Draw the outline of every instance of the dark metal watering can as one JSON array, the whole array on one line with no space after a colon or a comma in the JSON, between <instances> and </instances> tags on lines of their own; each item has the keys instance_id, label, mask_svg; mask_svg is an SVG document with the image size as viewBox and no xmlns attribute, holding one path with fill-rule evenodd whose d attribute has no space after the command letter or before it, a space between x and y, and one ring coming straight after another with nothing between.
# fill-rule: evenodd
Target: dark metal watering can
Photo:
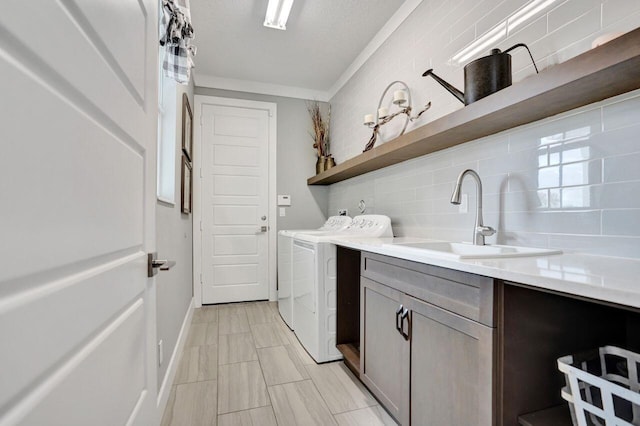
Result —
<instances>
[{"instance_id":1,"label":"dark metal watering can","mask_svg":"<svg viewBox=\"0 0 640 426\"><path fill-rule=\"evenodd\" d=\"M441 78L433 73L433 69L426 70L422 76L430 76L433 78L460 101L467 105L492 94L509 86L512 84L512 79L511 56L507 53L518 47L525 47L529 53L535 69L538 73L537 67L529 49L525 44L519 43L509 48L503 52L498 49L492 49L490 55L475 60L471 62L464 67L464 93Z\"/></svg>"}]
</instances>

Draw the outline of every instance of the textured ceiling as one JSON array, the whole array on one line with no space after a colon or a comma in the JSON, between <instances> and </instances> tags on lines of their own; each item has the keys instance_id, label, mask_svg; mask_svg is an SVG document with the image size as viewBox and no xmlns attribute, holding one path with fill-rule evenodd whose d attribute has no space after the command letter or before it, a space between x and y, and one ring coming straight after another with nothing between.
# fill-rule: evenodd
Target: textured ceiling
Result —
<instances>
[{"instance_id":1,"label":"textured ceiling","mask_svg":"<svg viewBox=\"0 0 640 426\"><path fill-rule=\"evenodd\" d=\"M263 24L268 0L191 0L191 16L196 35L194 42L198 49L196 59L196 77L205 75L233 79L246 80L326 91L331 87L378 31L401 5L404 0L295 0L285 31L266 28Z\"/></svg>"}]
</instances>

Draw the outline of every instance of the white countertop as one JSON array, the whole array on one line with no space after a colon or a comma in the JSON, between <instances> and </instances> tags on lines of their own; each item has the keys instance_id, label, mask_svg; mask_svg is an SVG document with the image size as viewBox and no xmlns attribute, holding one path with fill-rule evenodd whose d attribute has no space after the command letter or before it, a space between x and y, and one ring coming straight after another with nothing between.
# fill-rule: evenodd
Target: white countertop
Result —
<instances>
[{"instance_id":1,"label":"white countertop","mask_svg":"<svg viewBox=\"0 0 640 426\"><path fill-rule=\"evenodd\" d=\"M357 250L370 252L500 279L602 301L640 308L640 260L571 253L555 255L516 258L457 260L430 254L416 250L409 250L389 245L398 243L436 241L430 239L406 238L372 238L334 239L332 243Z\"/></svg>"}]
</instances>

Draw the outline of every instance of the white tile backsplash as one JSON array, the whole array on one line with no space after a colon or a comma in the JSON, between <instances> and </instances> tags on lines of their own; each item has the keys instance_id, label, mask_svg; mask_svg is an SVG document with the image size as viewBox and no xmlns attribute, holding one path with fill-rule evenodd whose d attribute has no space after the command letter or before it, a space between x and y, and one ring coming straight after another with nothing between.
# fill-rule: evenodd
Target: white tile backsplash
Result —
<instances>
[{"instance_id":1,"label":"white tile backsplash","mask_svg":"<svg viewBox=\"0 0 640 426\"><path fill-rule=\"evenodd\" d=\"M603 128L606 130L612 130L618 128L640 124L640 97L635 97L624 101L613 103L604 107L602 111L603 117ZM638 148L640 151L640 146Z\"/></svg>"},{"instance_id":2,"label":"white tile backsplash","mask_svg":"<svg viewBox=\"0 0 640 426\"><path fill-rule=\"evenodd\" d=\"M605 255L640 258L640 90L556 116L334 184L330 187L329 206L330 214L345 207L355 216L359 200L365 200L368 213L388 214L397 236L416 236L471 241L475 204L475 186L472 180L464 181L463 192L469 194L469 213L461 213L449 201L456 177L465 167L477 170L483 179L485 222L499 230L490 242L556 248ZM425 0L332 99L332 152L339 163L360 154L372 132L361 124L364 114L374 112L381 92L392 81L402 78L411 88L414 110L430 99L433 107L417 122L409 124L408 131L461 108L462 104L431 79L422 78L421 73L432 66L436 73L461 89L463 85L463 68L448 61L454 54L526 4L526 0ZM640 0L558 0L555 5L537 14L531 21L497 42L495 46L503 49L519 42L528 43L540 68L556 64L588 50L594 38L606 33L629 30L640 26ZM527 52L515 50L513 54L514 82L534 74Z\"/></svg>"},{"instance_id":3,"label":"white tile backsplash","mask_svg":"<svg viewBox=\"0 0 640 426\"><path fill-rule=\"evenodd\" d=\"M640 152L629 154L606 158L604 160L604 182L636 181L640 181ZM640 144L638 144L638 149L640 149Z\"/></svg>"},{"instance_id":4,"label":"white tile backsplash","mask_svg":"<svg viewBox=\"0 0 640 426\"><path fill-rule=\"evenodd\" d=\"M599 12L602 4L602 0L580 0L579 2L571 1L563 3L551 10L548 14L548 31L552 32L559 28L564 26L568 23L573 21L585 14L595 9Z\"/></svg>"},{"instance_id":5,"label":"white tile backsplash","mask_svg":"<svg viewBox=\"0 0 640 426\"><path fill-rule=\"evenodd\" d=\"M616 25L621 21L630 16L637 15L640 10L640 6L636 0L608 0L602 4L602 21L603 27L607 27ZM611 31L612 33L620 30L612 27ZM636 22L636 28L637 26L637 21Z\"/></svg>"},{"instance_id":6,"label":"white tile backsplash","mask_svg":"<svg viewBox=\"0 0 640 426\"><path fill-rule=\"evenodd\" d=\"M628 182L612 183L603 185L601 192L600 199L601 205L603 209L628 208L640 208L640 181L626 181Z\"/></svg>"},{"instance_id":7,"label":"white tile backsplash","mask_svg":"<svg viewBox=\"0 0 640 426\"><path fill-rule=\"evenodd\" d=\"M628 210L607 210L603 211L602 223L603 233L610 235L635 236L640 237L640 209L630 209Z\"/></svg>"},{"instance_id":8,"label":"white tile backsplash","mask_svg":"<svg viewBox=\"0 0 640 426\"><path fill-rule=\"evenodd\" d=\"M481 35L489 31L502 21L504 17L509 16L528 3L528 0L505 0L507 1L495 2L491 2L494 4L483 10L484 16L476 20L475 25L477 34Z\"/></svg>"},{"instance_id":9,"label":"white tile backsplash","mask_svg":"<svg viewBox=\"0 0 640 426\"><path fill-rule=\"evenodd\" d=\"M619 237L611 236L597 236L592 235L586 236L581 236L561 234L557 235L549 234L549 247L572 251L598 255L634 258L640 258L640 245L638 237L628 236Z\"/></svg>"}]
</instances>

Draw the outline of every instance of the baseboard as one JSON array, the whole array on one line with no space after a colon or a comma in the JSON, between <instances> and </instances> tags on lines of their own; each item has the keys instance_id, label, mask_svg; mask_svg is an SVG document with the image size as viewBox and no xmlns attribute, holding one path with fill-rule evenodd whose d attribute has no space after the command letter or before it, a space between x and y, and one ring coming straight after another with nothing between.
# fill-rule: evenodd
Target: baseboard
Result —
<instances>
[{"instance_id":1,"label":"baseboard","mask_svg":"<svg viewBox=\"0 0 640 426\"><path fill-rule=\"evenodd\" d=\"M158 419L161 419L166 407L170 394L172 385L174 381L177 370L179 360L184 348L190 327L194 310L194 299L192 298L185 316L174 350L170 359L166 373L158 393L157 403Z\"/></svg>"}]
</instances>

